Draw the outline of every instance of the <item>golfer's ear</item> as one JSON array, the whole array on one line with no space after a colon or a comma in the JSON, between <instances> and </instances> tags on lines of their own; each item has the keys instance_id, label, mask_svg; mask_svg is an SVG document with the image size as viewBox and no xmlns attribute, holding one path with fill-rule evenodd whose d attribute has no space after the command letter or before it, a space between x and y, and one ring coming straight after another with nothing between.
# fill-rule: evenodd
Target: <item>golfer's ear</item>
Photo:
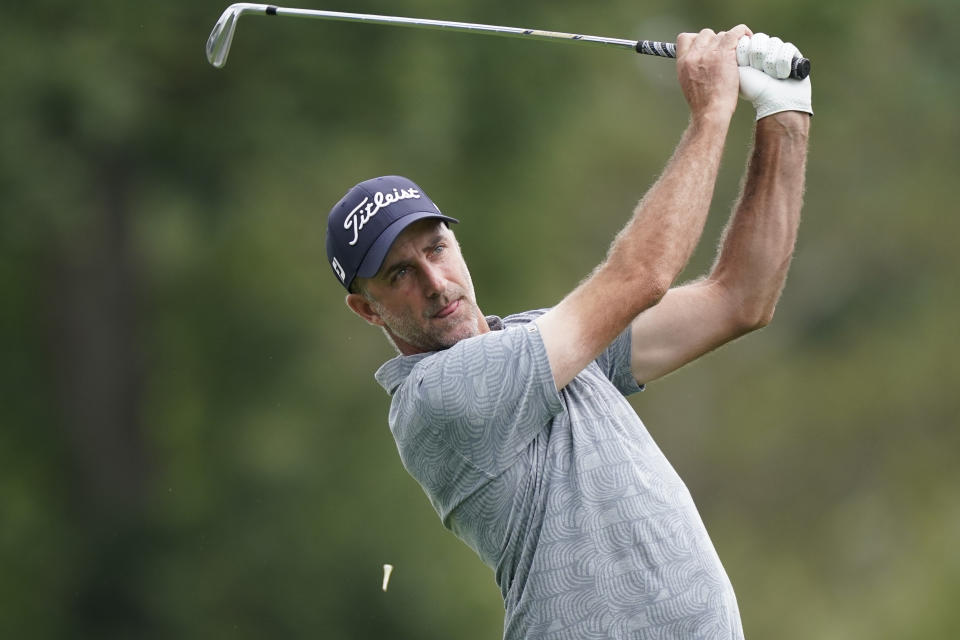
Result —
<instances>
[{"instance_id":1,"label":"golfer's ear","mask_svg":"<svg viewBox=\"0 0 960 640\"><path fill-rule=\"evenodd\" d=\"M377 326L384 326L384 322L364 295L353 293L349 293L345 299L347 306L356 314L370 324Z\"/></svg>"}]
</instances>

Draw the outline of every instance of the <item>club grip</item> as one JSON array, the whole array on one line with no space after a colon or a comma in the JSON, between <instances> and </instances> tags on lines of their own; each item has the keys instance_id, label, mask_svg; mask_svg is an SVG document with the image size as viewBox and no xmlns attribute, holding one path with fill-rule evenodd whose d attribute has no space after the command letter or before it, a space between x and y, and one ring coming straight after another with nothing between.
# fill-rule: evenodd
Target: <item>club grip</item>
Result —
<instances>
[{"instance_id":1,"label":"club grip","mask_svg":"<svg viewBox=\"0 0 960 640\"><path fill-rule=\"evenodd\" d=\"M648 55L670 58L676 58L676 47L675 43L669 43L645 40L637 41L635 49L638 53ZM804 79L809 75L811 63L809 59L799 56L795 56L791 63L791 71L789 77L800 80Z\"/></svg>"},{"instance_id":2,"label":"club grip","mask_svg":"<svg viewBox=\"0 0 960 640\"><path fill-rule=\"evenodd\" d=\"M790 77L795 79L802 80L809 76L811 63L809 59L799 56L795 56L792 60Z\"/></svg>"}]
</instances>

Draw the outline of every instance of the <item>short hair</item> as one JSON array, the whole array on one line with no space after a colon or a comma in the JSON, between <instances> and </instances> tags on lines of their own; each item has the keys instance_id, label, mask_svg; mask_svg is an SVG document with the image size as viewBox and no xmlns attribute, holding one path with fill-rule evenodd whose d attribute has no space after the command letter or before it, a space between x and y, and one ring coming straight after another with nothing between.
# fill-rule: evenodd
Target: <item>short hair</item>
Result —
<instances>
[{"instance_id":1,"label":"short hair","mask_svg":"<svg viewBox=\"0 0 960 640\"><path fill-rule=\"evenodd\" d=\"M374 297L369 292L359 281L359 278L355 278L350 284L348 288L348 293L353 294L357 294L362 296L369 301L375 301Z\"/></svg>"}]
</instances>

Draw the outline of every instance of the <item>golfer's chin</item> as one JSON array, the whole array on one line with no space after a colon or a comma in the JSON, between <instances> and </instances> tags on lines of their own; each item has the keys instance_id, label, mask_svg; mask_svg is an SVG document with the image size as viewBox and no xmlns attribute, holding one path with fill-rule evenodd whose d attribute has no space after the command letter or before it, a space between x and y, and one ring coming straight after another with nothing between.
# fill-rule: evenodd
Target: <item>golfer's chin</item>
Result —
<instances>
[{"instance_id":1,"label":"golfer's chin","mask_svg":"<svg viewBox=\"0 0 960 640\"><path fill-rule=\"evenodd\" d=\"M446 307L438 313L423 320L417 325L391 324L387 331L403 354L408 355L415 353L438 351L450 348L462 340L479 335L483 332L477 322L479 317L476 305L461 297L457 304Z\"/></svg>"},{"instance_id":2,"label":"golfer's chin","mask_svg":"<svg viewBox=\"0 0 960 640\"><path fill-rule=\"evenodd\" d=\"M446 327L438 327L432 332L432 336L435 347L434 350L438 350L450 348L462 340L476 336L480 333L473 318L464 317L457 320Z\"/></svg>"},{"instance_id":3,"label":"golfer's chin","mask_svg":"<svg viewBox=\"0 0 960 640\"><path fill-rule=\"evenodd\" d=\"M476 317L471 311L471 305L465 300L461 299L458 306L452 312L431 318L430 326L427 332L429 334L435 350L450 348L460 341L481 334L478 326Z\"/></svg>"}]
</instances>

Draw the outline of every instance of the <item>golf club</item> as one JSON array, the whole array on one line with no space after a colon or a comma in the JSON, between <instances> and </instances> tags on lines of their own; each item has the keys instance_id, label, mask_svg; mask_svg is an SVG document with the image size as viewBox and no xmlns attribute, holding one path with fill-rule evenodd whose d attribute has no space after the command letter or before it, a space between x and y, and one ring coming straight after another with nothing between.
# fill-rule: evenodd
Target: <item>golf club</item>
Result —
<instances>
[{"instance_id":1,"label":"golf club","mask_svg":"<svg viewBox=\"0 0 960 640\"><path fill-rule=\"evenodd\" d=\"M676 44L644 40L640 41L502 26L412 18L281 7L252 3L234 3L227 8L216 23L206 43L207 60L215 67L222 68L225 64L240 16L247 14L296 17L434 29L438 29L535 39L586 43L630 49L642 54L671 58L676 58ZM802 80L810 74L810 63L808 59L797 56L792 60L790 77Z\"/></svg>"}]
</instances>

